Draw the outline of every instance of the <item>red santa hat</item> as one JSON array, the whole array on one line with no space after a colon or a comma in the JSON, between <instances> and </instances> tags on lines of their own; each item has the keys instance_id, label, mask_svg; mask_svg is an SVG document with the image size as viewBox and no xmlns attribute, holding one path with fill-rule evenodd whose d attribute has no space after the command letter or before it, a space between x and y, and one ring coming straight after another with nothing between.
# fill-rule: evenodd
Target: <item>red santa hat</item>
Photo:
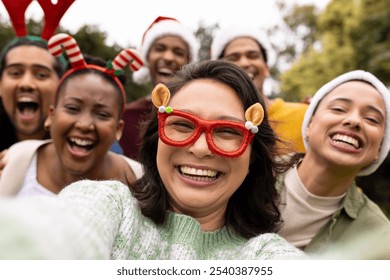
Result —
<instances>
[{"instance_id":1,"label":"red santa hat","mask_svg":"<svg viewBox=\"0 0 390 280\"><path fill-rule=\"evenodd\" d=\"M155 40L165 36L177 36L184 40L188 44L190 56L190 60L189 63L196 62L198 59L199 43L191 30L183 25L175 18L159 16L153 22L148 28L145 32L142 39L142 43L140 49L141 54L145 64L139 71L133 73L133 81L138 84L143 84L147 83L151 81L150 72L149 68L147 64L147 56L151 47Z\"/></svg>"}]
</instances>

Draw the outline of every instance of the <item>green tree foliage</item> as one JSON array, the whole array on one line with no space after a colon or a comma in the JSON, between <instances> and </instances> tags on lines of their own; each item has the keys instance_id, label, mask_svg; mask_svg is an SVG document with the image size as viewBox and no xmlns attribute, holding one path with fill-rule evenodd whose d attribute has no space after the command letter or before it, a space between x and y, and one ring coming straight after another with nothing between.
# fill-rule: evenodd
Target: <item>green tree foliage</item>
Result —
<instances>
[{"instance_id":1,"label":"green tree foliage","mask_svg":"<svg viewBox=\"0 0 390 280\"><path fill-rule=\"evenodd\" d=\"M373 73L379 78L388 86L390 86L390 0L360 0L360 23L351 33L351 39L353 40L357 55L356 60L357 68L365 69Z\"/></svg>"},{"instance_id":2,"label":"green tree foliage","mask_svg":"<svg viewBox=\"0 0 390 280\"><path fill-rule=\"evenodd\" d=\"M293 63L299 55L304 52L315 43L317 35L317 18L319 13L315 5L302 5L302 6L295 4L291 7L286 4L285 1L279 0L277 6L282 16L284 24L271 27L268 33L271 38L274 32L281 34L281 36L278 36L277 41L272 44L273 49L276 51L280 60L282 59L284 63ZM280 37L284 38L283 42L281 43ZM280 64L278 67L282 67Z\"/></svg>"},{"instance_id":3,"label":"green tree foliage","mask_svg":"<svg viewBox=\"0 0 390 280\"><path fill-rule=\"evenodd\" d=\"M356 68L355 50L351 38L351 33L359 22L357 16L358 12L355 5L352 4L353 0L340 0L330 2L323 13L317 16L315 21L310 13L313 9L304 9L308 14L302 14L303 17L308 16L311 20L306 21L302 20L302 24L306 24L306 28L313 28L313 31L309 33L310 42L302 52L296 55L300 55L293 64L290 69L284 72L281 76L281 96L287 100L291 100L295 101L303 99L306 95L313 95L319 87L336 76L342 73ZM310 27L309 22L313 26Z\"/></svg>"},{"instance_id":4,"label":"green tree foliage","mask_svg":"<svg viewBox=\"0 0 390 280\"><path fill-rule=\"evenodd\" d=\"M313 95L320 86L342 73L356 69L363 69L371 72L376 75L386 84L390 85L390 0L332 0L321 14L316 15L316 10L311 7L295 7L284 17L284 21L294 33L298 32L298 28L306 27L307 37L301 37L304 42L304 47L301 52L290 52L291 60L296 59L291 67L280 76L281 86L281 96L287 100L299 100L308 95ZM280 52L281 57L286 56L286 52Z\"/></svg>"},{"instance_id":5,"label":"green tree foliage","mask_svg":"<svg viewBox=\"0 0 390 280\"><path fill-rule=\"evenodd\" d=\"M276 3L283 20L281 24L276 25L268 29L267 32L271 46L270 52L275 52L276 62L270 66L271 77L277 81L280 81L280 74L290 68L292 63L295 62L300 55L308 50L317 40L317 19L319 12L315 5L302 5L302 6L295 4L291 6L287 5L285 1L280 0ZM280 96L291 101L299 101L300 97L294 94L290 95L289 92L298 92L300 83L295 83L293 84L288 81L287 83L292 86L288 89L288 93L284 88L282 94L277 86L274 90L272 96ZM312 67L312 62L308 60L308 64Z\"/></svg>"}]
</instances>

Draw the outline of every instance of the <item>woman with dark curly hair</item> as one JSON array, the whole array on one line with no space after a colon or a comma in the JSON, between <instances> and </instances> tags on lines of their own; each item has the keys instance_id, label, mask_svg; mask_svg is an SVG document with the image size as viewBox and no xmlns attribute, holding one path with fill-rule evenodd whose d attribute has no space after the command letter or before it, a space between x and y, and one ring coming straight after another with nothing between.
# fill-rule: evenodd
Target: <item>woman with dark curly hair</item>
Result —
<instances>
[{"instance_id":1,"label":"woman with dark curly hair","mask_svg":"<svg viewBox=\"0 0 390 280\"><path fill-rule=\"evenodd\" d=\"M146 173L130 189L118 181L79 181L65 188L54 202L49 198L24 199L17 202L0 201L1 227L10 230L0 232L0 257L7 258L12 250L12 258L102 258L125 259L271 259L303 256L302 252L274 233L279 228L280 216L276 203L275 176L288 167L277 161L276 137L269 125L264 100L258 100L257 89L244 71L230 62L209 61L187 66L180 71L168 87L162 84L157 85L152 92L152 101L157 110L146 127L140 159ZM10 245L9 236L25 240L23 248ZM25 230L32 215L40 220L40 226ZM42 238L46 241L38 247L36 242ZM21 231L11 225L16 220ZM45 224L50 224L50 231L46 229ZM19 211L9 211L16 207Z\"/></svg>"}]
</instances>

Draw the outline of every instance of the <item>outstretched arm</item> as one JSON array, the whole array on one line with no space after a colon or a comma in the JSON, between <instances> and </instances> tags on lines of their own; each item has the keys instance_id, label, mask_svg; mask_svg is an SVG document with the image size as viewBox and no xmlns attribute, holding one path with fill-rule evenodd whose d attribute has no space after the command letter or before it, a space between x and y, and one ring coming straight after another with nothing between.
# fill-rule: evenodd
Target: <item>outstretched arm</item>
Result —
<instances>
[{"instance_id":1,"label":"outstretched arm","mask_svg":"<svg viewBox=\"0 0 390 280\"><path fill-rule=\"evenodd\" d=\"M57 197L43 197L7 198L0 200L0 259L110 259L113 245L122 221L124 205L128 208L133 199L127 187L117 181L102 181L98 182L85 180L74 183L69 186Z\"/></svg>"}]
</instances>

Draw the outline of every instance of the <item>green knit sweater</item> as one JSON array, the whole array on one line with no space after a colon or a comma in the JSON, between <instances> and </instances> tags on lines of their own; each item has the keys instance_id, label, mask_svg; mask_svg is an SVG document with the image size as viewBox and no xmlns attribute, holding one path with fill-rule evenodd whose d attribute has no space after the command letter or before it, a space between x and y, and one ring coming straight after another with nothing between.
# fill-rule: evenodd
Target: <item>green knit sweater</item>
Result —
<instances>
[{"instance_id":1,"label":"green knit sweater","mask_svg":"<svg viewBox=\"0 0 390 280\"><path fill-rule=\"evenodd\" d=\"M0 253L0 258L5 259L134 259L142 260L165 259L187 260L192 259L267 259L299 257L304 254L276 234L263 234L251 239L245 239L229 230L225 227L215 231L207 232L202 231L198 222L191 217L171 212L168 213L165 223L161 225L157 225L151 220L142 215L135 199L125 185L115 181L90 181L86 180L74 183L61 192L57 198L44 197L26 198L20 198L14 201L0 201Z\"/></svg>"}]
</instances>

